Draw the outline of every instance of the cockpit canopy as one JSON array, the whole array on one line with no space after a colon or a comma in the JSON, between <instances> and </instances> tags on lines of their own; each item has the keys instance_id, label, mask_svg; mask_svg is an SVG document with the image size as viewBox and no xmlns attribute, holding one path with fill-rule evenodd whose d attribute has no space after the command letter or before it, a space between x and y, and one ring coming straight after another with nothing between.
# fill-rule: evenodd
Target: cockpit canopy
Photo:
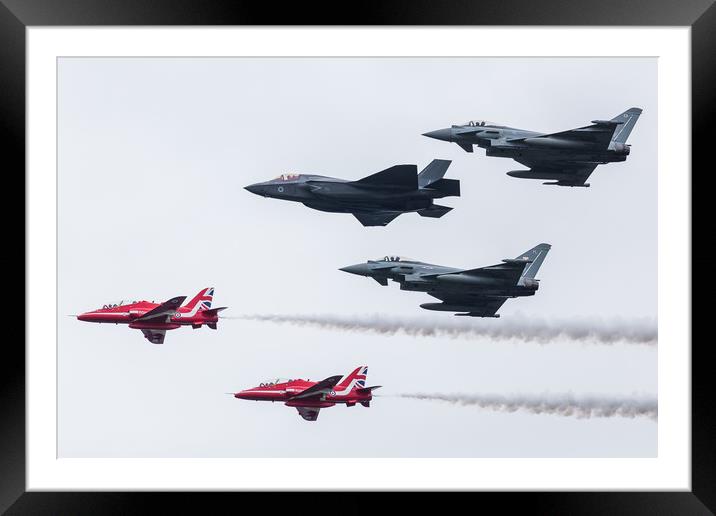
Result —
<instances>
[{"instance_id":1,"label":"cockpit canopy","mask_svg":"<svg viewBox=\"0 0 716 516\"><path fill-rule=\"evenodd\" d=\"M294 381L293 379L283 378L275 378L261 383L260 383L259 387L268 387L279 384L282 384Z\"/></svg>"},{"instance_id":2,"label":"cockpit canopy","mask_svg":"<svg viewBox=\"0 0 716 516\"><path fill-rule=\"evenodd\" d=\"M274 179L276 181L294 181L300 178L302 174L291 173L287 173L289 174L282 174Z\"/></svg>"},{"instance_id":3,"label":"cockpit canopy","mask_svg":"<svg viewBox=\"0 0 716 516\"><path fill-rule=\"evenodd\" d=\"M492 126L497 126L497 124L496 123L484 120L473 120L463 124L463 125L471 127Z\"/></svg>"},{"instance_id":4,"label":"cockpit canopy","mask_svg":"<svg viewBox=\"0 0 716 516\"><path fill-rule=\"evenodd\" d=\"M138 303L140 301L134 300L124 299L122 300L121 300L117 303L110 303L103 305L102 309L115 308L121 306Z\"/></svg>"},{"instance_id":5,"label":"cockpit canopy","mask_svg":"<svg viewBox=\"0 0 716 516\"><path fill-rule=\"evenodd\" d=\"M416 262L416 260L403 256L385 256L381 258L374 261L400 262Z\"/></svg>"}]
</instances>

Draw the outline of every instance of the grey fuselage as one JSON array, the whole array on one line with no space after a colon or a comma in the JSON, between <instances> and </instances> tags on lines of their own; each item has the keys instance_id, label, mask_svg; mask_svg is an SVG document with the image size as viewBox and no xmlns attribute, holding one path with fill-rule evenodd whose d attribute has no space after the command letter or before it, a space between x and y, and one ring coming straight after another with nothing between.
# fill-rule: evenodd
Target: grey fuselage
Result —
<instances>
[{"instance_id":1,"label":"grey fuselage","mask_svg":"<svg viewBox=\"0 0 716 516\"><path fill-rule=\"evenodd\" d=\"M452 292L456 294L471 293L488 296L511 297L533 296L538 288L538 281L523 278L516 283L506 281L502 279L463 274L467 270L426 263L407 259L386 257L381 260L369 260L368 262L349 266L339 269L345 272L372 278L383 285L387 285L387 279L400 283L400 290L433 293L439 291L441 295ZM454 311L459 311L467 308L458 307Z\"/></svg>"},{"instance_id":2,"label":"grey fuselage","mask_svg":"<svg viewBox=\"0 0 716 516\"><path fill-rule=\"evenodd\" d=\"M295 175L255 184L245 187L250 192L267 197L298 202L316 210L340 213L369 213L377 211L413 212L428 208L433 205L433 199L450 196L440 191L427 188L411 189L387 185L359 184L341 179L317 175Z\"/></svg>"},{"instance_id":3,"label":"grey fuselage","mask_svg":"<svg viewBox=\"0 0 716 516\"><path fill-rule=\"evenodd\" d=\"M611 142L607 148L588 141L576 141L571 139L555 137L544 137L544 133L496 125L473 125L467 124L428 132L423 135L436 139L455 143L471 153L473 144L485 149L487 156L511 158L527 166L531 166L535 163L568 161L573 163L600 164L625 161L630 152L629 146L623 143Z\"/></svg>"}]
</instances>

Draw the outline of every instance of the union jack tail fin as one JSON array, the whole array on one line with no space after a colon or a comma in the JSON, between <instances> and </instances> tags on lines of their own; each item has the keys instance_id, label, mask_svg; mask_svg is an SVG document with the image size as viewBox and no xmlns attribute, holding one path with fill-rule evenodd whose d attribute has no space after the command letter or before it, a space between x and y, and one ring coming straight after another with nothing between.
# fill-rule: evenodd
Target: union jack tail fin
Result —
<instances>
[{"instance_id":1,"label":"union jack tail fin","mask_svg":"<svg viewBox=\"0 0 716 516\"><path fill-rule=\"evenodd\" d=\"M213 301L214 287L209 287L204 289L203 289L193 298L185 306L189 311L193 311L196 307L200 311L207 310L211 309L212 299Z\"/></svg>"},{"instance_id":2,"label":"union jack tail fin","mask_svg":"<svg viewBox=\"0 0 716 516\"><path fill-rule=\"evenodd\" d=\"M365 388L365 383L367 378L368 366L359 366L350 373L342 377L333 389L337 392L349 392L355 389L360 389Z\"/></svg>"}]
</instances>

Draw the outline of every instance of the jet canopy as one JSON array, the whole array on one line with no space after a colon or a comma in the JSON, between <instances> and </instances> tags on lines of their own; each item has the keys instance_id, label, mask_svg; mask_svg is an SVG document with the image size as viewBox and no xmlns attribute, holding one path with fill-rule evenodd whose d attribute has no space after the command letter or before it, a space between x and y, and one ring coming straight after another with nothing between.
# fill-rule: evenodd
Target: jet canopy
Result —
<instances>
[{"instance_id":1,"label":"jet canopy","mask_svg":"<svg viewBox=\"0 0 716 516\"><path fill-rule=\"evenodd\" d=\"M274 179L276 181L294 181L300 178L301 174L289 173L287 174L282 174Z\"/></svg>"},{"instance_id":2,"label":"jet canopy","mask_svg":"<svg viewBox=\"0 0 716 516\"><path fill-rule=\"evenodd\" d=\"M111 308L115 308L119 306L121 306L138 303L140 301L134 300L123 299L118 302L105 304L102 308L104 309Z\"/></svg>"},{"instance_id":3,"label":"jet canopy","mask_svg":"<svg viewBox=\"0 0 716 516\"><path fill-rule=\"evenodd\" d=\"M400 262L416 262L416 260L403 256L385 256L381 258L374 261Z\"/></svg>"},{"instance_id":4,"label":"jet canopy","mask_svg":"<svg viewBox=\"0 0 716 516\"><path fill-rule=\"evenodd\" d=\"M260 383L259 387L267 387L279 384L283 384L294 381L293 379L283 378L275 378L270 380Z\"/></svg>"},{"instance_id":5,"label":"jet canopy","mask_svg":"<svg viewBox=\"0 0 716 516\"><path fill-rule=\"evenodd\" d=\"M496 123L484 120L473 120L463 124L463 125L471 127L492 126L497 126L497 124Z\"/></svg>"}]
</instances>

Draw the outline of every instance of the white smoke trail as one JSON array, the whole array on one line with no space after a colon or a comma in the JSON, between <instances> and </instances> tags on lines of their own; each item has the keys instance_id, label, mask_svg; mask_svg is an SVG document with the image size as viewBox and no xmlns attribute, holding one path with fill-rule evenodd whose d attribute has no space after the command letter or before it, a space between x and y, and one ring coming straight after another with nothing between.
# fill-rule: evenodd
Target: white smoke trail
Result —
<instances>
[{"instance_id":1,"label":"white smoke trail","mask_svg":"<svg viewBox=\"0 0 716 516\"><path fill-rule=\"evenodd\" d=\"M521 396L509 397L497 395L437 394L415 393L396 394L396 397L424 400L442 401L465 406L477 406L481 408L502 412L527 411L536 414L549 414L582 419L619 417L630 418L645 417L655 421L658 419L658 403L656 399L592 397L576 398L570 394L551 396Z\"/></svg>"},{"instance_id":2,"label":"white smoke trail","mask_svg":"<svg viewBox=\"0 0 716 516\"><path fill-rule=\"evenodd\" d=\"M305 315L247 314L230 318L321 328L321 329L371 333L385 335L403 334L412 336L429 337L469 338L486 337L496 340L504 340L517 339L529 342L548 343L554 339L565 338L575 341L611 344L622 342L652 346L656 346L658 333L655 321L643 320L615 320L608 322L597 320L571 320L548 322L521 318L512 320L486 321L464 318L453 318L441 321L429 317L417 318L397 318L378 315L366 316Z\"/></svg>"}]
</instances>

